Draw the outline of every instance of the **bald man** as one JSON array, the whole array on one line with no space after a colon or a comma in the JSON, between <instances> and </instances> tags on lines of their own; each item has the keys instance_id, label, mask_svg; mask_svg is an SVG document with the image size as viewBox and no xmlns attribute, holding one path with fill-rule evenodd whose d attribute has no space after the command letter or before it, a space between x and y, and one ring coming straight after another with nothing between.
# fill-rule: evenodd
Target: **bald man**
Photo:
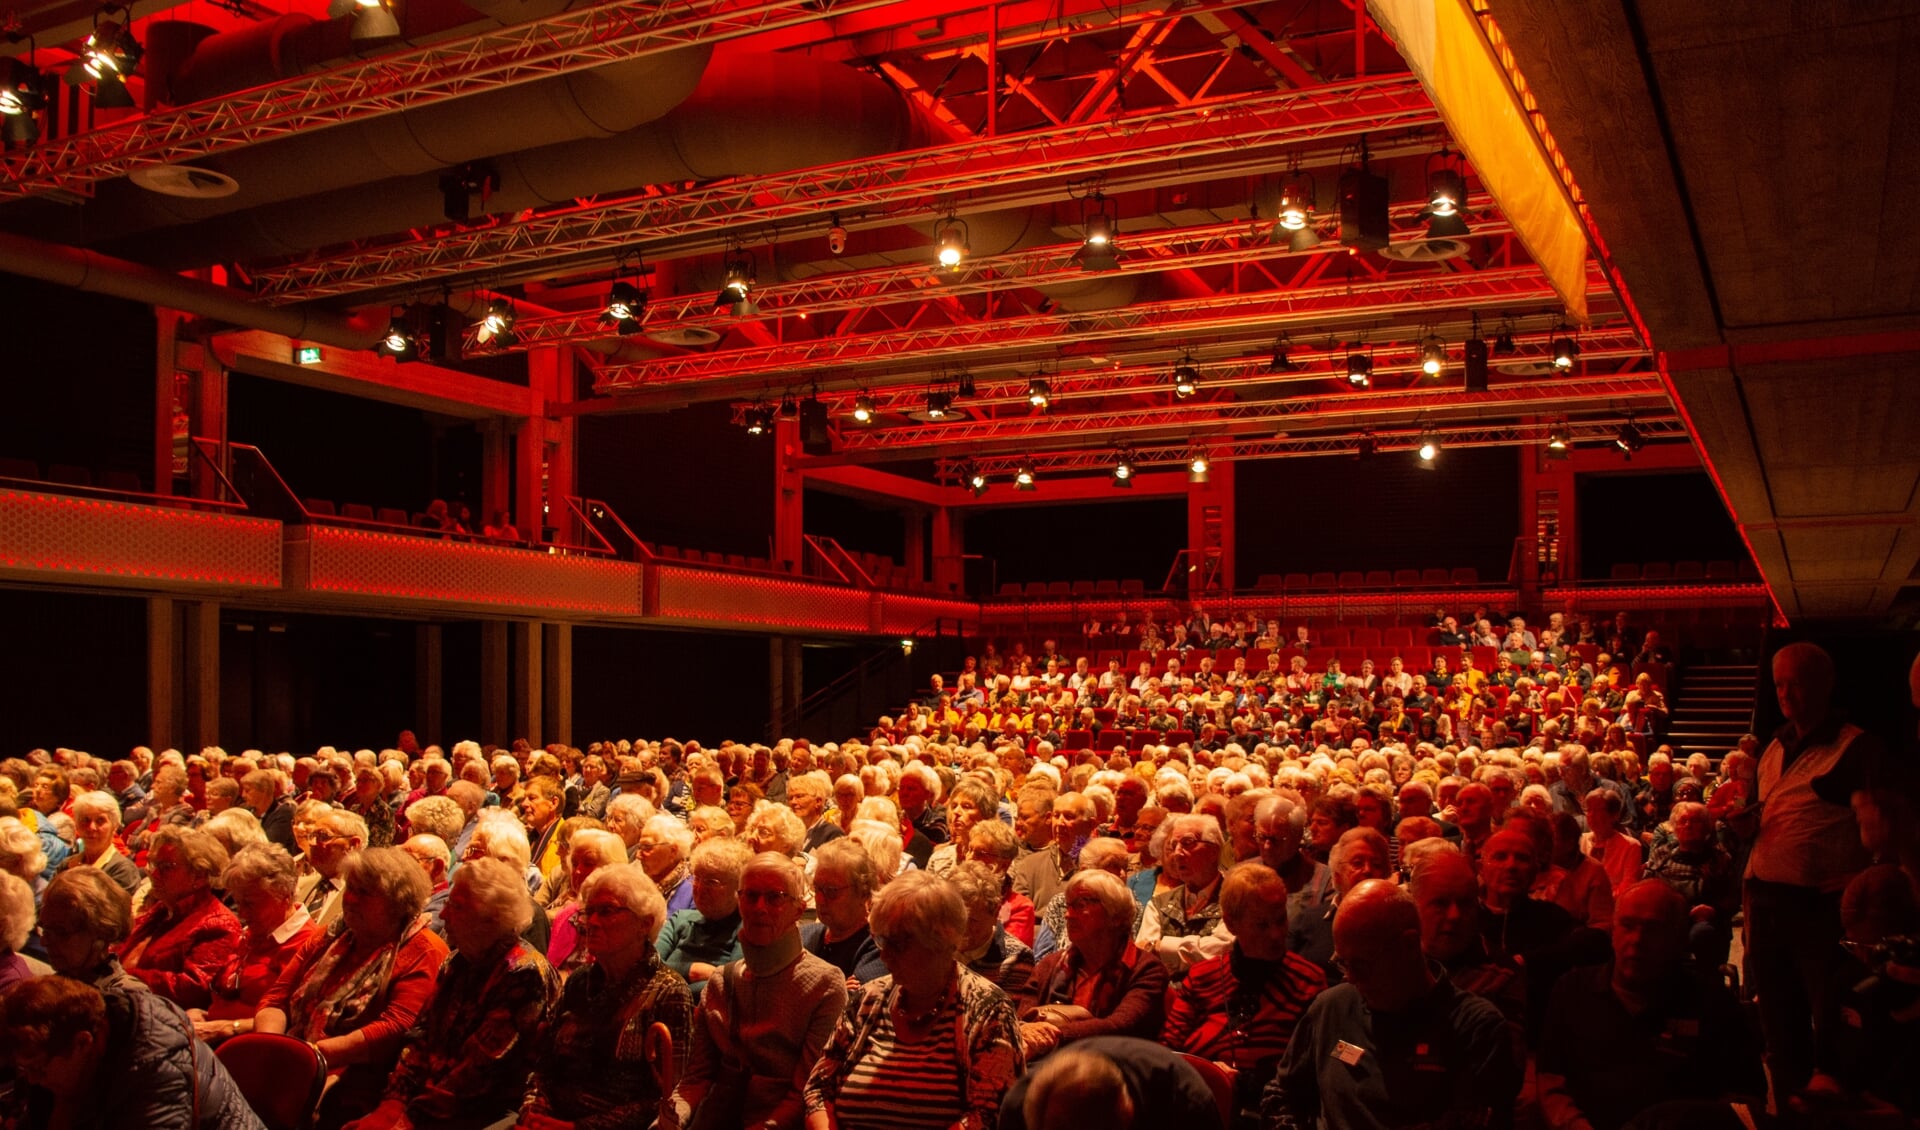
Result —
<instances>
[{"instance_id":1,"label":"bald man","mask_svg":"<svg viewBox=\"0 0 1920 1130\"><path fill-rule=\"evenodd\" d=\"M1759 1000L1768 1058L1777 1090L1797 1091L1809 1081L1817 1038L1839 1023L1837 996L1830 977L1833 955L1842 935L1840 896L1850 879L1869 863L1853 803L1854 794L1869 791L1884 775L1886 757L1880 740L1841 719L1832 704L1837 674L1830 654L1804 640L1785 646L1772 659L1773 688L1785 722L1760 757L1757 792L1760 825L1746 866L1747 968L1751 985Z\"/></svg>"},{"instance_id":2,"label":"bald man","mask_svg":"<svg viewBox=\"0 0 1920 1130\"><path fill-rule=\"evenodd\" d=\"M1759 1044L1732 992L1688 962L1688 905L1679 893L1659 880L1642 880L1625 888L1616 906L1611 934L1615 958L1610 964L1575 970L1561 979L1553 991L1537 1063L1542 1112L1550 1125L1616 1130L1653 1105L1671 1101L1766 1096Z\"/></svg>"},{"instance_id":3,"label":"bald man","mask_svg":"<svg viewBox=\"0 0 1920 1130\"><path fill-rule=\"evenodd\" d=\"M1503 1126L1508 1123L1522 1077L1506 1024L1496 1006L1453 985L1442 966L1423 957L1421 919L1413 899L1388 880L1366 880L1348 892L1334 918L1334 938L1348 981L1323 992L1306 1011L1260 1109L1267 1130L1312 1130L1318 1126L1365 1129L1417 1125Z\"/></svg>"}]
</instances>

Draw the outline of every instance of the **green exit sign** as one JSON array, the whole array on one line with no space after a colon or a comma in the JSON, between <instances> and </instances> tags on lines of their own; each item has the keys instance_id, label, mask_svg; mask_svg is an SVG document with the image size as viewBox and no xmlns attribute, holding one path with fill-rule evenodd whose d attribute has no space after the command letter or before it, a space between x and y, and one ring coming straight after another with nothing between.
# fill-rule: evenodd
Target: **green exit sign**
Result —
<instances>
[{"instance_id":1,"label":"green exit sign","mask_svg":"<svg viewBox=\"0 0 1920 1130\"><path fill-rule=\"evenodd\" d=\"M323 359L321 347L308 345L296 347L296 362L303 365L316 365L321 363Z\"/></svg>"}]
</instances>

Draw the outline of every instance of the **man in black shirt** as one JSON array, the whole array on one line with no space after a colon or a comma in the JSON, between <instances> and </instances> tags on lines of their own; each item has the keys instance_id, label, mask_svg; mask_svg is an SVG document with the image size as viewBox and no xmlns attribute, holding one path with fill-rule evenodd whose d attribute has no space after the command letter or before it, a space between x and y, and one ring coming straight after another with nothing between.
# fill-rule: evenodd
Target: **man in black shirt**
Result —
<instances>
[{"instance_id":1,"label":"man in black shirt","mask_svg":"<svg viewBox=\"0 0 1920 1130\"><path fill-rule=\"evenodd\" d=\"M1538 1060L1542 1112L1552 1126L1585 1125L1597 1130L1616 1130L1648 1107L1665 1101L1766 1095L1759 1043L1731 991L1697 972L1687 960L1688 908L1679 893L1657 880L1642 880L1624 890L1614 912L1612 938L1614 960L1608 964L1573 970L1553 990Z\"/></svg>"}]
</instances>

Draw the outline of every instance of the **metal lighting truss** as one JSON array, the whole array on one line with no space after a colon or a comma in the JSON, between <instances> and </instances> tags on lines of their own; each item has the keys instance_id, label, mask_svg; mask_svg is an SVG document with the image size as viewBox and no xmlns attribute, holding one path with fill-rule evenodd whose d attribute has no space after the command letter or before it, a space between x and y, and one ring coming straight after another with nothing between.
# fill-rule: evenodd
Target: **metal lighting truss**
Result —
<instances>
[{"instance_id":1,"label":"metal lighting truss","mask_svg":"<svg viewBox=\"0 0 1920 1130\"><path fill-rule=\"evenodd\" d=\"M1018 250L1001 256L968 257L954 273L938 269L930 262L831 274L801 281L755 287L752 294L763 316L816 316L903 302L955 297L1086 281L1090 274L1079 264L1082 242ZM1098 273L1103 277L1195 269L1298 256L1345 254L1346 248L1332 241L1298 253L1269 239L1267 222L1237 221L1130 233L1120 236L1123 255L1115 267ZM490 351L507 352L620 337L598 309L517 323L514 343ZM727 310L715 308L711 291L650 298L636 333L701 326L724 332L739 320ZM1512 230L1501 220L1486 220L1476 225L1475 236L1506 235ZM1424 202L1408 202L1392 209L1395 220L1410 221L1426 206ZM482 351L475 327L467 327L464 340L467 351ZM1412 229L1395 242L1424 241L1424 230Z\"/></svg>"},{"instance_id":2,"label":"metal lighting truss","mask_svg":"<svg viewBox=\"0 0 1920 1130\"><path fill-rule=\"evenodd\" d=\"M900 330L656 360L601 369L595 387L600 392L659 388L696 382L725 382L727 387L709 389L705 399L750 394L769 378L788 384L814 377L813 370L932 359L948 363L1025 347L1052 349L1071 343L1148 335L1183 335L1260 327L1267 333L1310 327L1332 333L1331 321L1349 328L1435 308L1499 310L1558 302L1539 268L1527 266L1452 275L1421 274L1247 295L1230 294L1158 302L1093 312L1041 314L954 325ZM1610 294L1598 264L1588 264L1588 292L1597 299Z\"/></svg>"},{"instance_id":3,"label":"metal lighting truss","mask_svg":"<svg viewBox=\"0 0 1920 1130\"><path fill-rule=\"evenodd\" d=\"M1118 396L1142 397L1166 392L1169 363L1186 352L1175 346L1158 347L1147 343L1138 352L1166 354L1150 363L1104 366L1076 373L1064 370L1050 373L1050 407L1046 417L1031 417L1026 376L1015 371L1004 377L987 377L974 372L975 394L956 405L972 413L1009 414L1025 419L1070 420L1076 403L1091 402L1087 411L1101 411L1103 398ZM1345 372L1337 369L1349 351L1339 342L1328 348L1295 345L1289 352L1297 370L1279 373L1269 371L1272 332L1257 332L1227 346L1248 345L1260 352L1208 360L1196 355L1192 363L1201 373L1206 392L1294 384L1310 390L1330 380L1346 381ZM951 386L957 373L922 372L868 375L843 389L816 388L815 394L833 416L851 414L857 394L870 398L877 422L860 428L859 435L887 437L920 425L890 425L884 422L889 413L904 413L921 408L928 385ZM1630 323L1618 322L1581 331L1582 362L1616 362L1625 365L1652 357ZM1546 331L1514 335L1517 352L1493 367L1518 364L1548 368L1550 342L1563 333ZM1376 349L1375 377L1419 371L1411 345L1382 342ZM1470 330L1447 323L1427 323L1452 341ZM1220 406L1204 399L1181 405L1199 411ZM1384 361L1396 349L1408 357L1403 365ZM1535 321L1558 315L1534 315Z\"/></svg>"},{"instance_id":4,"label":"metal lighting truss","mask_svg":"<svg viewBox=\"0 0 1920 1130\"><path fill-rule=\"evenodd\" d=\"M1124 171L1166 165L1160 184L1266 172L1282 167L1300 146L1376 132L1404 134L1438 125L1438 115L1416 80L1403 76L1204 103L878 156L764 177L739 178L674 190L652 189L437 236L249 270L263 293L279 301L315 299L478 272L500 280L518 266L545 273L559 256L630 253L638 246L674 243L676 253L686 253L685 241L704 234L725 242L746 233L806 221L824 229L828 213L865 215L864 227L945 211L961 200L969 210L1049 201L1062 195L1067 184L1103 178L1111 191L1156 184L1126 182ZM1405 145L1411 153L1431 146L1426 138Z\"/></svg>"},{"instance_id":5,"label":"metal lighting truss","mask_svg":"<svg viewBox=\"0 0 1920 1130\"><path fill-rule=\"evenodd\" d=\"M1361 433L1322 436L1206 441L1207 454L1215 461L1301 456L1358 454L1362 439L1372 439L1376 453L1413 452L1430 435L1444 450L1542 444L1563 426L1549 421L1503 424L1484 424L1470 421L1455 425L1414 423ZM1042 473L1110 471L1116 453L1111 447L1055 453L967 456L971 468L991 476L1010 474L1023 463ZM1135 467L1184 464L1192 456L1193 444L1182 442L1132 448ZM1574 422L1565 426L1571 443L1611 443L1626 415ZM1690 438L1683 422L1673 415L1645 416L1636 414L1632 420L1648 441ZM956 481L963 465L959 457L938 461L937 478ZM800 457L794 463L801 468L827 465L827 459Z\"/></svg>"},{"instance_id":6,"label":"metal lighting truss","mask_svg":"<svg viewBox=\"0 0 1920 1130\"><path fill-rule=\"evenodd\" d=\"M617 1L325 71L47 141L4 160L0 200L57 191L84 192L91 184L147 166L185 161L296 133L364 120L550 76L576 72L697 44L719 42L888 5L891 0L685 0L668 6L644 0Z\"/></svg>"},{"instance_id":7,"label":"metal lighting truss","mask_svg":"<svg viewBox=\"0 0 1920 1130\"><path fill-rule=\"evenodd\" d=\"M1526 413L1579 411L1600 402L1635 399L1665 400L1665 389L1657 375L1651 372L1581 380L1539 380L1493 386L1484 392L1467 392L1459 387L1413 388L1389 392L1341 390L1282 401L1224 402L1192 409L1184 405L1122 408L1058 419L1049 415L979 420L869 432L864 429L844 429L839 447L848 454L892 458L923 458L929 446L1010 442L1024 443L1039 439L1068 440L1083 443L1100 436L1132 438L1153 431L1177 431L1183 434L1244 431L1257 424L1272 432L1274 424L1308 428L1329 415L1347 419L1435 411L1494 408ZM1319 376L1323 385L1335 378L1325 372Z\"/></svg>"}]
</instances>

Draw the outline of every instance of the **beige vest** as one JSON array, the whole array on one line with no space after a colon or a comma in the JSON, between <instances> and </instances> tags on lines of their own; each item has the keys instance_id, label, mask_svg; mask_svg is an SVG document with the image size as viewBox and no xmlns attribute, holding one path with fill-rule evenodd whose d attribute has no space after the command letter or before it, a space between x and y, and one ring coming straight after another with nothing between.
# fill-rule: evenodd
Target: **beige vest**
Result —
<instances>
[{"instance_id":1,"label":"beige vest","mask_svg":"<svg viewBox=\"0 0 1920 1130\"><path fill-rule=\"evenodd\" d=\"M1760 829L1747 864L1748 878L1837 892L1871 860L1860 840L1860 830L1850 805L1828 803L1813 792L1813 781L1833 770L1850 744L1863 732L1857 726L1843 725L1833 742L1807 748L1783 773L1784 747L1776 738L1763 753L1759 764Z\"/></svg>"}]
</instances>

